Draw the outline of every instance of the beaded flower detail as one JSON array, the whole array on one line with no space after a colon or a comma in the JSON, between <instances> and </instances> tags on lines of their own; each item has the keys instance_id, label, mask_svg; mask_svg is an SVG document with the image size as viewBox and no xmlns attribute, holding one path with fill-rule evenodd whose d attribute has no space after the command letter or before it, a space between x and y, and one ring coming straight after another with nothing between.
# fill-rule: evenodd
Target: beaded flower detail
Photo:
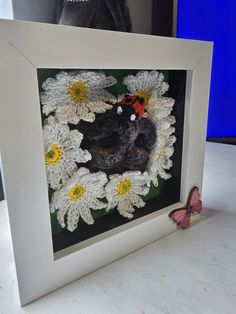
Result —
<instances>
[{"instance_id":1,"label":"beaded flower detail","mask_svg":"<svg viewBox=\"0 0 236 314\"><path fill-rule=\"evenodd\" d=\"M60 188L62 184L65 184L68 180L74 173L77 169L76 163L84 163L91 159L91 154L87 150L83 150L79 147L83 138L83 134L82 134L77 130L70 131L69 126L53 122L53 119L50 119L50 123L45 125L43 131L44 144L45 156L45 162L47 177L48 182L52 189L56 189Z\"/></svg>"},{"instance_id":2,"label":"beaded flower detail","mask_svg":"<svg viewBox=\"0 0 236 314\"><path fill-rule=\"evenodd\" d=\"M135 207L140 208L145 206L145 202L143 200L141 196L147 195L149 191L149 187L147 187L148 176L147 173L142 173L138 171L128 171L120 175L116 174L109 176L109 181L105 188L106 192L106 196L108 203L107 210L117 207L118 212L123 216L130 219L133 218L133 212L135 211Z\"/></svg>"},{"instance_id":3,"label":"beaded flower detail","mask_svg":"<svg viewBox=\"0 0 236 314\"><path fill-rule=\"evenodd\" d=\"M59 190L54 193L51 204L50 208L52 213L57 209L57 218L62 227L65 227L67 224L67 229L72 232L77 228L80 217L83 221L89 225L93 224L94 220L91 213L91 210L97 210L101 209L106 208L106 204L105 204L99 200L105 196L104 186L107 182L107 177L103 172L92 173L86 168L83 167L78 170L70 180ZM67 220L65 223L65 215Z\"/></svg>"},{"instance_id":4,"label":"beaded flower detail","mask_svg":"<svg viewBox=\"0 0 236 314\"><path fill-rule=\"evenodd\" d=\"M115 97L104 89L117 83L116 79L111 76L105 76L105 74L97 72L84 72L73 73L61 72L55 76L57 78L48 78L42 85L43 91L41 94L41 102L43 106L43 113L47 115L55 111L55 115L60 123L68 124L66 123L76 124L81 120L92 122L95 120L95 113L104 113L107 109L111 109L111 106L106 102L115 102Z\"/></svg>"}]
</instances>

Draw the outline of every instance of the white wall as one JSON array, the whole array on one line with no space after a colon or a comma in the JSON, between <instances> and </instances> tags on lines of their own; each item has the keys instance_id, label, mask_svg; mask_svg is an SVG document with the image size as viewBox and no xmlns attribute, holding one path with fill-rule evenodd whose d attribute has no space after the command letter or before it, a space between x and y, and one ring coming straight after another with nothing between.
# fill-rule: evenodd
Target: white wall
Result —
<instances>
[{"instance_id":1,"label":"white wall","mask_svg":"<svg viewBox=\"0 0 236 314\"><path fill-rule=\"evenodd\" d=\"M13 17L12 9L12 5L11 0L0 0L0 18L7 19L12 19Z\"/></svg>"}]
</instances>

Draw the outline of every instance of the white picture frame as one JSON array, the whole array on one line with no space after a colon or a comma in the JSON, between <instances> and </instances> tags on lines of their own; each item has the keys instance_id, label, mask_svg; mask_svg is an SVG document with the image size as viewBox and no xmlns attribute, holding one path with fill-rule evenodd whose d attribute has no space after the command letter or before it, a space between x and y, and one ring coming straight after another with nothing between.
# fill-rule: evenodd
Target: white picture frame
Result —
<instances>
[{"instance_id":1,"label":"white picture frame","mask_svg":"<svg viewBox=\"0 0 236 314\"><path fill-rule=\"evenodd\" d=\"M212 53L212 43L125 33L114 32L28 22L0 20L0 148L2 159L5 190L7 200L20 297L20 302L22 306L143 246L176 230L176 226L168 218L169 211L185 205L190 190L194 185L201 189L202 183L208 102ZM155 69L186 70L187 74L183 146L180 202L107 232L89 240L83 249L68 248L64 257L55 259L53 254L47 184L44 162L44 155L37 75L37 68L77 69Z\"/></svg>"}]
</instances>

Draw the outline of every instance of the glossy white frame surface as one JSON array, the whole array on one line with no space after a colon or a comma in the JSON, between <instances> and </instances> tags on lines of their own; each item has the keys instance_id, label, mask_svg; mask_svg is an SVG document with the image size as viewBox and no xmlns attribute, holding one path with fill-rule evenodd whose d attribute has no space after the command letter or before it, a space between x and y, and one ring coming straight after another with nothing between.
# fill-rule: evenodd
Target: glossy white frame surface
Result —
<instances>
[{"instance_id":1,"label":"glossy white frame surface","mask_svg":"<svg viewBox=\"0 0 236 314\"><path fill-rule=\"evenodd\" d=\"M212 52L212 43L183 40L145 35L114 32L28 22L0 20L0 148L2 160L5 186L16 266L21 304L24 305L86 274L175 230L176 226L168 219L169 211L185 203L191 186L198 185L201 189L202 183L206 127ZM45 168L37 75L37 68L106 69L176 69L187 70L187 78L185 110L180 202L88 240L86 245L81 244L66 250L60 259L60 254L54 258L49 214L49 207Z\"/></svg>"}]
</instances>

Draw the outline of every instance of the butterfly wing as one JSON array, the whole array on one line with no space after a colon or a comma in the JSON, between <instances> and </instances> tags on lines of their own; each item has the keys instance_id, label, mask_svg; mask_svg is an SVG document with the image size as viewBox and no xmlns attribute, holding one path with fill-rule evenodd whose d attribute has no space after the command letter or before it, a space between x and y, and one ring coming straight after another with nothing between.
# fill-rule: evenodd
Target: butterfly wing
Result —
<instances>
[{"instance_id":1,"label":"butterfly wing","mask_svg":"<svg viewBox=\"0 0 236 314\"><path fill-rule=\"evenodd\" d=\"M198 187L194 187L190 192L188 203L191 208L192 213L195 214L200 214L202 210L202 202L200 198L199 188Z\"/></svg>"},{"instance_id":2,"label":"butterfly wing","mask_svg":"<svg viewBox=\"0 0 236 314\"><path fill-rule=\"evenodd\" d=\"M189 227L190 223L190 216L185 208L179 208L181 209L172 210L174 211L170 212L169 216L177 225L178 226L182 229L187 229Z\"/></svg>"},{"instance_id":3,"label":"butterfly wing","mask_svg":"<svg viewBox=\"0 0 236 314\"><path fill-rule=\"evenodd\" d=\"M198 201L192 208L192 213L195 214L200 214L202 210L202 202L203 201L199 200Z\"/></svg>"}]
</instances>

